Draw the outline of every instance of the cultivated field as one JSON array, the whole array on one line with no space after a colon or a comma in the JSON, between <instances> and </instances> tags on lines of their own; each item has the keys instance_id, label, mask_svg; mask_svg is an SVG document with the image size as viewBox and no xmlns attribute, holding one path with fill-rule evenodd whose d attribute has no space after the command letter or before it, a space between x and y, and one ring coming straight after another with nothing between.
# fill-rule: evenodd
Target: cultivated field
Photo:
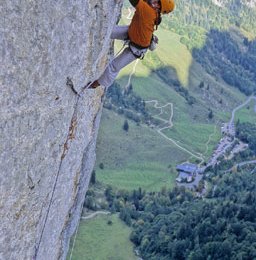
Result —
<instances>
[{"instance_id":1,"label":"cultivated field","mask_svg":"<svg viewBox=\"0 0 256 260\"><path fill-rule=\"evenodd\" d=\"M137 259L133 251L133 246L129 239L130 232L131 232L130 228L126 225L119 219L118 215L99 215L94 218L89 220L81 220L78 232L76 237L74 247L72 251L74 240L74 236L71 241L70 246L70 250L67 259L70 260L80 260L84 259L89 260L121 260L133 260Z\"/></svg>"}]
</instances>

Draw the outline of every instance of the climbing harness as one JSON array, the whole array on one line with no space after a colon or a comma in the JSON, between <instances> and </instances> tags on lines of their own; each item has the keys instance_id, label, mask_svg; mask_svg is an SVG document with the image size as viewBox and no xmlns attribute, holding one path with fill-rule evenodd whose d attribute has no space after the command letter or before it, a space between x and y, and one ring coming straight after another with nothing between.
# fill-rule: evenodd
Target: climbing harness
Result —
<instances>
[{"instance_id":1,"label":"climbing harness","mask_svg":"<svg viewBox=\"0 0 256 260\"><path fill-rule=\"evenodd\" d=\"M144 58L146 51L147 53L148 47L147 48L143 48L136 44L130 41L129 44L129 48L132 54L137 58L143 60L141 59L145 59Z\"/></svg>"}]
</instances>

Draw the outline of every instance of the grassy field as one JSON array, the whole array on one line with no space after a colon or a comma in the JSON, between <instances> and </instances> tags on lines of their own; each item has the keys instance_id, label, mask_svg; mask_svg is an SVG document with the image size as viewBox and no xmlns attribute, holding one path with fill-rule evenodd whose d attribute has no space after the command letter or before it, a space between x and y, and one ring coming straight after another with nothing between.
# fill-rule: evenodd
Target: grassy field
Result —
<instances>
[{"instance_id":1,"label":"grassy field","mask_svg":"<svg viewBox=\"0 0 256 260\"><path fill-rule=\"evenodd\" d=\"M171 129L164 132L169 137L179 141L179 143L187 149L194 153L198 153L203 154L207 159L211 155L215 145L221 139L221 134L218 126L216 130L214 124L190 124L188 129L188 122L179 122Z\"/></svg>"},{"instance_id":2,"label":"grassy field","mask_svg":"<svg viewBox=\"0 0 256 260\"><path fill-rule=\"evenodd\" d=\"M122 129L124 117L104 109L99 133L96 152L97 156L96 165L96 172L97 180L102 181L105 183L114 185L115 187L131 189L142 187L149 191L154 190L160 190L162 186L166 186L171 187L176 176L175 165L181 161L186 160L187 156L184 152L178 151L173 144L169 143L153 129L143 126L139 126L132 121L129 121L129 131L126 132ZM104 168L102 171L99 167L100 162L104 164Z\"/></svg>"},{"instance_id":3,"label":"grassy field","mask_svg":"<svg viewBox=\"0 0 256 260\"><path fill-rule=\"evenodd\" d=\"M166 187L171 188L173 187L175 177L175 173L171 174L166 167L164 167L158 163L154 164L149 164L143 165L141 164L129 166L129 165L123 169L117 170L105 170L100 172L97 179L105 184L108 184L119 188L120 189L131 190L138 189L140 186L143 190L152 191L160 191L162 187Z\"/></svg>"},{"instance_id":4,"label":"grassy field","mask_svg":"<svg viewBox=\"0 0 256 260\"><path fill-rule=\"evenodd\" d=\"M247 106L243 108L236 112L235 119L235 123L239 118L239 120L241 123L246 122L255 122L256 118L256 113L255 108L256 104L255 100L252 100Z\"/></svg>"},{"instance_id":5,"label":"grassy field","mask_svg":"<svg viewBox=\"0 0 256 260\"><path fill-rule=\"evenodd\" d=\"M71 252L74 241L74 237L72 238L70 246L70 251L67 258L69 260L133 260L137 259L133 251L133 245L129 239L129 236L131 231L129 227L122 222L117 215L99 215L92 219L88 220L81 220L75 242L71 258ZM107 224L110 220L113 224Z\"/></svg>"},{"instance_id":6,"label":"grassy field","mask_svg":"<svg viewBox=\"0 0 256 260\"><path fill-rule=\"evenodd\" d=\"M155 191L159 190L164 186L173 187L176 175L175 167L176 165L189 159L191 155L183 151L169 141L160 136L156 130L148 127L135 124L133 121L129 121L129 131L125 132L122 128L124 121L123 117L108 110L104 110L102 117L101 125L98 138L96 154L97 154L96 167L96 171L97 179L105 184L109 184L119 188L131 190L140 187L149 191ZM193 153L202 153L207 159L221 136L220 136L219 126L215 128L215 124L191 124L181 116L177 123L174 119L174 125L172 129L163 131L167 136L174 139L180 145ZM102 162L104 166L103 170L99 166Z\"/></svg>"}]
</instances>

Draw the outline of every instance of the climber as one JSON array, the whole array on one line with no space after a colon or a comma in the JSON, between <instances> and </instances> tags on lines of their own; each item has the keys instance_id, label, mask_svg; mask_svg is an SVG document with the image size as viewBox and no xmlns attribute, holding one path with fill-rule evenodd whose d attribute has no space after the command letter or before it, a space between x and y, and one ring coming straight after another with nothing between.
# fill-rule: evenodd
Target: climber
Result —
<instances>
[{"instance_id":1,"label":"climber","mask_svg":"<svg viewBox=\"0 0 256 260\"><path fill-rule=\"evenodd\" d=\"M123 52L111 61L99 79L94 81L93 83L89 83L85 88L94 89L101 85L107 88L113 83L118 74L121 69L132 62L138 58L142 59L147 51L148 49L153 50L155 45L158 43L158 38L153 34L154 30L157 30L157 26L161 23L161 14L167 14L173 11L175 5L174 0L129 0L130 2L136 9L130 25L128 26L116 26L112 32L111 37L112 39L129 40L129 47L125 48Z\"/></svg>"}]
</instances>

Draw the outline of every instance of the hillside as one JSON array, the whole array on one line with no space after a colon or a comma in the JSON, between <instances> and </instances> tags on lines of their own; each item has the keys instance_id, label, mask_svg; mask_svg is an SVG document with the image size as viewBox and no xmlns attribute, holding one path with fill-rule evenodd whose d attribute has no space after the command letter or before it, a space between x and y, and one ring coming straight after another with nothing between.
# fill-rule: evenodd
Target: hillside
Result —
<instances>
[{"instance_id":1,"label":"hillside","mask_svg":"<svg viewBox=\"0 0 256 260\"><path fill-rule=\"evenodd\" d=\"M220 131L221 124L228 121L233 108L242 103L246 95L252 94L255 90L255 61L254 47L255 41L250 40L245 37L245 27L238 25L235 20L231 20L233 9L231 5L220 8L209 1L190 1L185 4L181 1L177 1L177 8L172 16L164 19L156 34L159 38L160 44L155 52L148 52L144 60L127 66L120 74L115 87L122 89L116 98L117 93L114 88L110 88L105 103L108 111L104 110L97 148L97 164L104 163L104 170L96 169L99 180L122 187L126 185L120 179L122 175L125 181L125 176L144 172L149 177L151 172L156 172L161 176L170 175L170 181L175 178L175 165L188 160L195 162L206 162L221 136ZM128 24L130 12L129 5L125 2L121 24ZM132 103L132 97L139 97L145 108L139 110ZM121 129L125 117L129 119L130 130L126 133ZM254 14L255 9L249 8L246 4L239 7L246 12ZM122 95L123 89L132 88L132 94ZM163 121L169 119L172 114L172 122L169 126ZM250 16L242 19L243 25L250 20ZM122 47L121 43L116 42L116 51ZM158 107L164 106L161 116L156 117L161 111ZM166 138L158 134L161 128ZM151 143L153 149L148 149L146 143ZM254 30L250 31L247 26L248 33L254 36ZM219 19L224 19L225 23L218 23ZM204 10L207 14L207 21L203 15ZM158 188L158 181L152 179ZM113 116L113 111L120 115ZM202 10L196 13L192 10ZM152 150L152 156L147 152ZM142 185L141 181L135 186ZM132 177L130 181L137 180ZM158 101L157 105L152 100ZM162 167L158 167L159 162Z\"/></svg>"},{"instance_id":2,"label":"hillside","mask_svg":"<svg viewBox=\"0 0 256 260\"><path fill-rule=\"evenodd\" d=\"M130 238L144 259L205 259L208 255L214 259L251 259L255 256L255 246L247 243L254 243L255 229L252 224L255 218L253 211L255 200L249 193L255 190L255 185L249 185L255 178L249 174L255 172L255 164L246 164L255 161L255 141L255 102L245 103L248 98L255 90L255 30L253 22L255 18L255 1L186 1L180 0L174 13L164 19L156 34L160 42L155 52L148 52L144 60L133 63L122 70L116 82L109 89L106 95L97 145L97 158L95 168L96 176L85 206L93 210L103 209L120 213L120 218L129 226L132 233ZM208 161L221 137L221 124L230 121L232 109L247 104L235 114L235 122L241 139L252 142L248 149L227 160L223 159L219 167L209 169L193 192L175 186L176 165L188 161L202 166ZM129 24L132 11L129 4L126 0L120 24ZM107 204L98 198L98 188L107 200ZM121 49L122 43L115 42L116 52ZM221 223L216 226L216 218L221 218ZM239 223L245 215L247 222ZM238 173L230 177L229 172ZM242 196L237 199L236 193ZM202 195L208 197L200 199ZM208 213L213 212L214 216Z\"/></svg>"}]
</instances>

